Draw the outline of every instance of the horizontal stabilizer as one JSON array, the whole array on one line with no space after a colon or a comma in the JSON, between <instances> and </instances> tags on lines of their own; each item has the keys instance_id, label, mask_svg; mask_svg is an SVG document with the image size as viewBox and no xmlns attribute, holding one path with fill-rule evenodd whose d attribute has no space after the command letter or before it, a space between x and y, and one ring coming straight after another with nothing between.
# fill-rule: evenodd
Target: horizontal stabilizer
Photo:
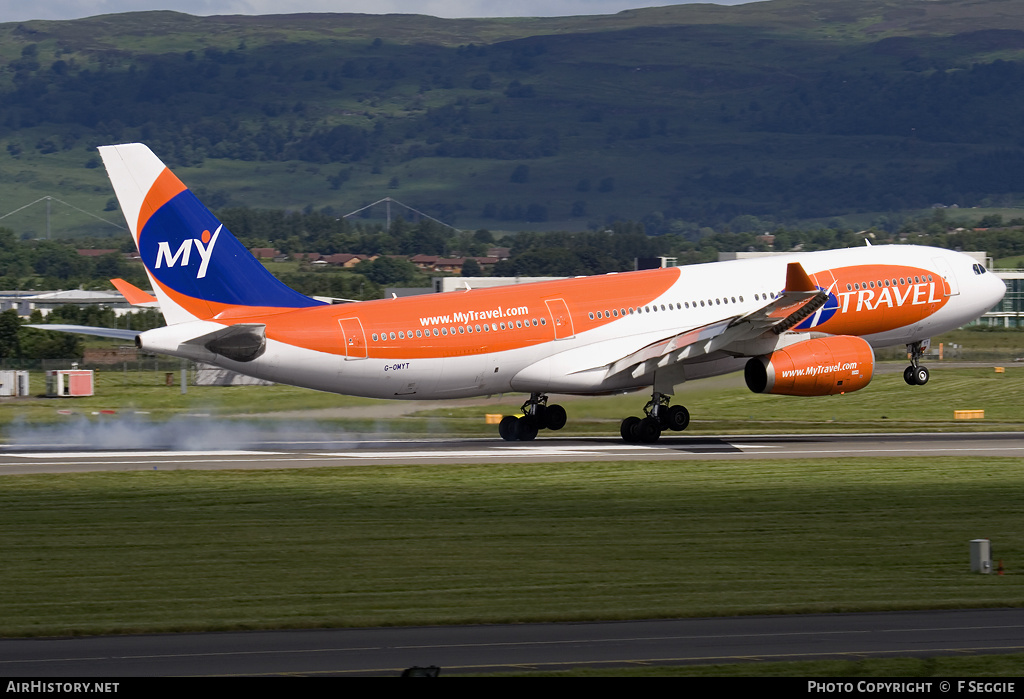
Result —
<instances>
[{"instance_id":1,"label":"horizontal stabilizer","mask_svg":"<svg viewBox=\"0 0 1024 699\"><path fill-rule=\"evenodd\" d=\"M36 329L80 334L133 341L140 332L136 330L75 325L59 324L31 324L24 327Z\"/></svg>"},{"instance_id":2,"label":"horizontal stabilizer","mask_svg":"<svg viewBox=\"0 0 1024 699\"><path fill-rule=\"evenodd\" d=\"M158 301L155 297L122 279L117 278L109 280L115 287L125 298L131 305L142 307L159 307Z\"/></svg>"}]
</instances>

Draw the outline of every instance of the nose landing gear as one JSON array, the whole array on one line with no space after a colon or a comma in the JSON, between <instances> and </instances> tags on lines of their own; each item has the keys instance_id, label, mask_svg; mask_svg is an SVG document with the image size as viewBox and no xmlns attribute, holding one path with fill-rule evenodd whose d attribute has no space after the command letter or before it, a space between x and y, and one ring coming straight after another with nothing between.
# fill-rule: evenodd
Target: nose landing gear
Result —
<instances>
[{"instance_id":1,"label":"nose landing gear","mask_svg":"<svg viewBox=\"0 0 1024 699\"><path fill-rule=\"evenodd\" d=\"M926 367L919 365L919 361L928 345L926 341L918 341L907 345L907 349L911 359L911 365L905 368L904 373L904 381L909 385L925 385L928 381L930 377L930 372Z\"/></svg>"}]
</instances>

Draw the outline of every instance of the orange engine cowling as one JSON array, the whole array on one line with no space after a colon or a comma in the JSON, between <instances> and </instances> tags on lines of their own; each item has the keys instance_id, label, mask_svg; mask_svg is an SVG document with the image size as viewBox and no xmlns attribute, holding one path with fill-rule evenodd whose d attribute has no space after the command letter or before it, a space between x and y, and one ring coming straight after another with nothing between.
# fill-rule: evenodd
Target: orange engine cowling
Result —
<instances>
[{"instance_id":1,"label":"orange engine cowling","mask_svg":"<svg viewBox=\"0 0 1024 699\"><path fill-rule=\"evenodd\" d=\"M747 386L752 392L804 396L833 395L857 390L869 384L873 372L874 356L871 346L860 337L848 336L834 336L806 340L778 350L768 355L751 358L746 365L744 374Z\"/></svg>"}]
</instances>

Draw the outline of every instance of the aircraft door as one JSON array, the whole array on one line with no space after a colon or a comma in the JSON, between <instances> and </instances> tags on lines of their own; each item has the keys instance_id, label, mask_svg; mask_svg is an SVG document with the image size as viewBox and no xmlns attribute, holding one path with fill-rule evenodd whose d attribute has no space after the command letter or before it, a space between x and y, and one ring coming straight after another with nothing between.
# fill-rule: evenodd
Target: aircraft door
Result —
<instances>
[{"instance_id":1,"label":"aircraft door","mask_svg":"<svg viewBox=\"0 0 1024 699\"><path fill-rule=\"evenodd\" d=\"M574 334L572 319L564 299L559 298L545 300L551 319L554 331L554 336L556 340L573 338Z\"/></svg>"},{"instance_id":2,"label":"aircraft door","mask_svg":"<svg viewBox=\"0 0 1024 699\"><path fill-rule=\"evenodd\" d=\"M338 319L342 333L343 347L346 359L363 359L367 357L367 351L365 335L363 328L359 319L354 317Z\"/></svg>"},{"instance_id":3,"label":"aircraft door","mask_svg":"<svg viewBox=\"0 0 1024 699\"><path fill-rule=\"evenodd\" d=\"M942 257L933 257L933 261L935 264L935 268L939 275L945 280L944 291L945 296L950 296L959 295L959 287L954 273L946 259Z\"/></svg>"}]
</instances>

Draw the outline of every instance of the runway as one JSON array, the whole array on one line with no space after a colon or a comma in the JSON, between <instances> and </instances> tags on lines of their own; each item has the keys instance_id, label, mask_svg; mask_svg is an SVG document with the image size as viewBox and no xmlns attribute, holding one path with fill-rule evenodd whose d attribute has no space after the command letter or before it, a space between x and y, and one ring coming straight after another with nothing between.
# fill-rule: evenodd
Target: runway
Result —
<instances>
[{"instance_id":1,"label":"runway","mask_svg":"<svg viewBox=\"0 0 1024 699\"><path fill-rule=\"evenodd\" d=\"M848 457L955 456L970 458L981 456L1024 457L1024 433L1000 433L771 435L742 435L715 437L667 437L652 445L627 444L609 437L558 438L545 436L533 442L507 442L492 438L451 440L441 439L385 439L378 437L337 440L298 436L291 440L253 441L239 449L171 450L158 445L149 450L120 450L98 449L87 444L35 444L0 448L0 475L110 471L200 469L204 470L308 468L378 465L383 466L476 463L513 463L607 461L755 459L831 459Z\"/></svg>"},{"instance_id":2,"label":"runway","mask_svg":"<svg viewBox=\"0 0 1024 699\"><path fill-rule=\"evenodd\" d=\"M0 673L10 677L110 677L284 675L322 676L393 675L410 666L438 665L444 674L570 668L584 666L676 665L816 659L842 659L1024 652L1024 609L997 609L717 618L587 623L315 630L39 639L0 639ZM102 450L79 444L27 445L0 448L0 475L113 471L204 469L269 469L453 464L464 463L522 464L583 461L829 459L852 457L1024 457L1024 433L749 435L665 438L655 445L629 445L613 438L542 438L530 443L510 443L495 439L324 439L310 435L249 443L245 449L203 450Z\"/></svg>"},{"instance_id":3,"label":"runway","mask_svg":"<svg viewBox=\"0 0 1024 699\"><path fill-rule=\"evenodd\" d=\"M920 657L1023 652L1024 648L1024 609L965 610L682 619L612 622L349 629L0 640L0 674L9 677L113 677L281 675L304 676L398 676L404 667L438 665L443 675L575 668L734 663L752 663L748 674L756 676L758 662L821 659L857 660L868 657Z\"/></svg>"}]
</instances>

